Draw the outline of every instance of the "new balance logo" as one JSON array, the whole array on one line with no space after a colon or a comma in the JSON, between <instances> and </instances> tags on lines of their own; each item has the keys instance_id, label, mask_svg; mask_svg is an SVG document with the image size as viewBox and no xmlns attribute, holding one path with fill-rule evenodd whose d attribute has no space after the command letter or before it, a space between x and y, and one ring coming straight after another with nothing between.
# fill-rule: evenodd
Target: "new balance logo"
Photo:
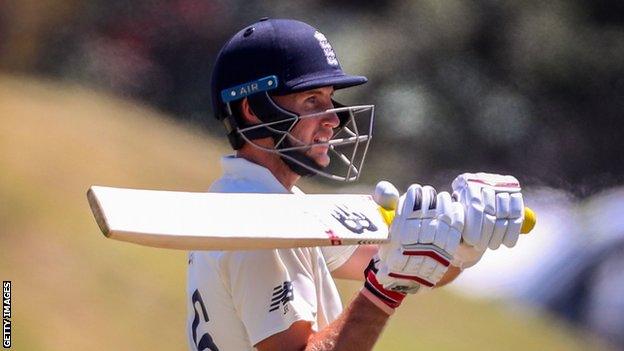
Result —
<instances>
[{"instance_id":1,"label":"new balance logo","mask_svg":"<svg viewBox=\"0 0 624 351\"><path fill-rule=\"evenodd\" d=\"M292 282L288 281L284 281L282 285L279 285L274 288L269 309L269 312L275 311L279 308L280 304L284 307L284 313L288 312L286 303L294 299Z\"/></svg>"},{"instance_id":2,"label":"new balance logo","mask_svg":"<svg viewBox=\"0 0 624 351\"><path fill-rule=\"evenodd\" d=\"M370 232L374 232L378 230L371 220L367 218L364 214L350 211L346 206L337 206L337 208L332 211L331 215L337 220L345 227L349 230L354 233L361 234L366 230Z\"/></svg>"}]
</instances>

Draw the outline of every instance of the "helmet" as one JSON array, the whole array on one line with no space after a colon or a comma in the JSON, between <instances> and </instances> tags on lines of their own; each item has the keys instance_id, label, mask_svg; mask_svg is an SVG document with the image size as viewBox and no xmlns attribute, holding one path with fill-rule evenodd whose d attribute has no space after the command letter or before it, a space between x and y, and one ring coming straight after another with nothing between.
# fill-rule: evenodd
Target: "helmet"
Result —
<instances>
[{"instance_id":1,"label":"helmet","mask_svg":"<svg viewBox=\"0 0 624 351\"><path fill-rule=\"evenodd\" d=\"M271 97L333 85L335 90L367 83L366 77L348 75L344 73L332 48L326 37L312 26L296 20L264 18L235 34L220 51L213 69L211 85L211 96L215 117L224 123L230 143L235 150L239 149L246 143L280 155L291 169L301 175L319 174L332 179L351 181L358 178L371 135L374 107L370 105L352 106L347 107L334 101L335 108L324 112L337 114L341 122L330 141L323 143L329 145L329 154L339 161L330 163L331 167L343 165L346 174L337 174L322 167L303 153L313 145L297 146L289 132L301 118L313 118L320 114L302 116L278 106ZM256 125L247 125L237 114L233 106L244 98L248 99L250 107L263 123ZM276 147L269 149L257 145L253 140L272 136ZM369 117L364 127L357 128L356 117ZM350 145L351 151L346 153L341 149Z\"/></svg>"}]
</instances>

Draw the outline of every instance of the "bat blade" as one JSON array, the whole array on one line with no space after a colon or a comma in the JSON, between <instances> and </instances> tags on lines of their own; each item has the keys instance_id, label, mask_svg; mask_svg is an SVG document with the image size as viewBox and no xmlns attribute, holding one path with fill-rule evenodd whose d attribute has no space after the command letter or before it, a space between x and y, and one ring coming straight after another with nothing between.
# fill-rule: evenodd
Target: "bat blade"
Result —
<instances>
[{"instance_id":1,"label":"bat blade","mask_svg":"<svg viewBox=\"0 0 624 351\"><path fill-rule=\"evenodd\" d=\"M338 194L315 194L307 195L285 194L207 193L146 190L92 186L87 193L88 200L97 223L107 238L153 247L186 250L235 250L302 247L382 243L388 240L388 228L376 204L370 195Z\"/></svg>"}]
</instances>

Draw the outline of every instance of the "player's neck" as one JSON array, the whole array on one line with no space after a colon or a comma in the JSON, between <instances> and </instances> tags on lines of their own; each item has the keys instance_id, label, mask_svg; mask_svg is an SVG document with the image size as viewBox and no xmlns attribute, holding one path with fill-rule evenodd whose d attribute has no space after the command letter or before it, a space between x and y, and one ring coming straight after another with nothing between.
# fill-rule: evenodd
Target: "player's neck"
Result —
<instances>
[{"instance_id":1,"label":"player's neck","mask_svg":"<svg viewBox=\"0 0 624 351\"><path fill-rule=\"evenodd\" d=\"M293 172L278 154L267 152L253 146L245 144L241 149L237 151L237 156L264 167L268 169L283 186L290 191L300 177L297 173Z\"/></svg>"}]
</instances>

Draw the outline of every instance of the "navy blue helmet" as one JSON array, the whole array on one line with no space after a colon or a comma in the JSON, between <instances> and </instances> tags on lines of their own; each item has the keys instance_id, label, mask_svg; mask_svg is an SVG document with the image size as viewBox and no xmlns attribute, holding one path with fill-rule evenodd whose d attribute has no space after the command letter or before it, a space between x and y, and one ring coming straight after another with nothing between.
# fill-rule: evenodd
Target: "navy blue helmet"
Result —
<instances>
[{"instance_id":1,"label":"navy blue helmet","mask_svg":"<svg viewBox=\"0 0 624 351\"><path fill-rule=\"evenodd\" d=\"M289 19L270 19L264 18L236 33L224 46L218 54L213 70L211 85L211 93L213 109L216 118L224 123L230 143L234 149L239 149L245 144L259 138L273 137L276 143L276 149L267 151L279 153L283 160L296 172L302 175L323 174L322 170L299 150L293 147L284 136L297 122L301 116L280 107L271 99L271 95L283 95L332 85L335 90L367 83L367 77L347 75L342 69L331 44L323 34L313 27L300 21ZM247 125L237 115L236 104L246 97L251 108L264 123L272 123L267 128ZM347 124L353 120L354 114L361 114L365 106L370 112L370 127L372 127L373 105L360 106L356 111L334 101L341 123L340 128L349 130ZM345 144L356 144L365 141L367 146L370 139L370 132L365 138L359 137L354 139L351 132L348 140L344 138L330 146L332 152L336 152L336 147ZM352 161L347 167L349 175L346 180L353 180L360 176Z\"/></svg>"}]
</instances>

